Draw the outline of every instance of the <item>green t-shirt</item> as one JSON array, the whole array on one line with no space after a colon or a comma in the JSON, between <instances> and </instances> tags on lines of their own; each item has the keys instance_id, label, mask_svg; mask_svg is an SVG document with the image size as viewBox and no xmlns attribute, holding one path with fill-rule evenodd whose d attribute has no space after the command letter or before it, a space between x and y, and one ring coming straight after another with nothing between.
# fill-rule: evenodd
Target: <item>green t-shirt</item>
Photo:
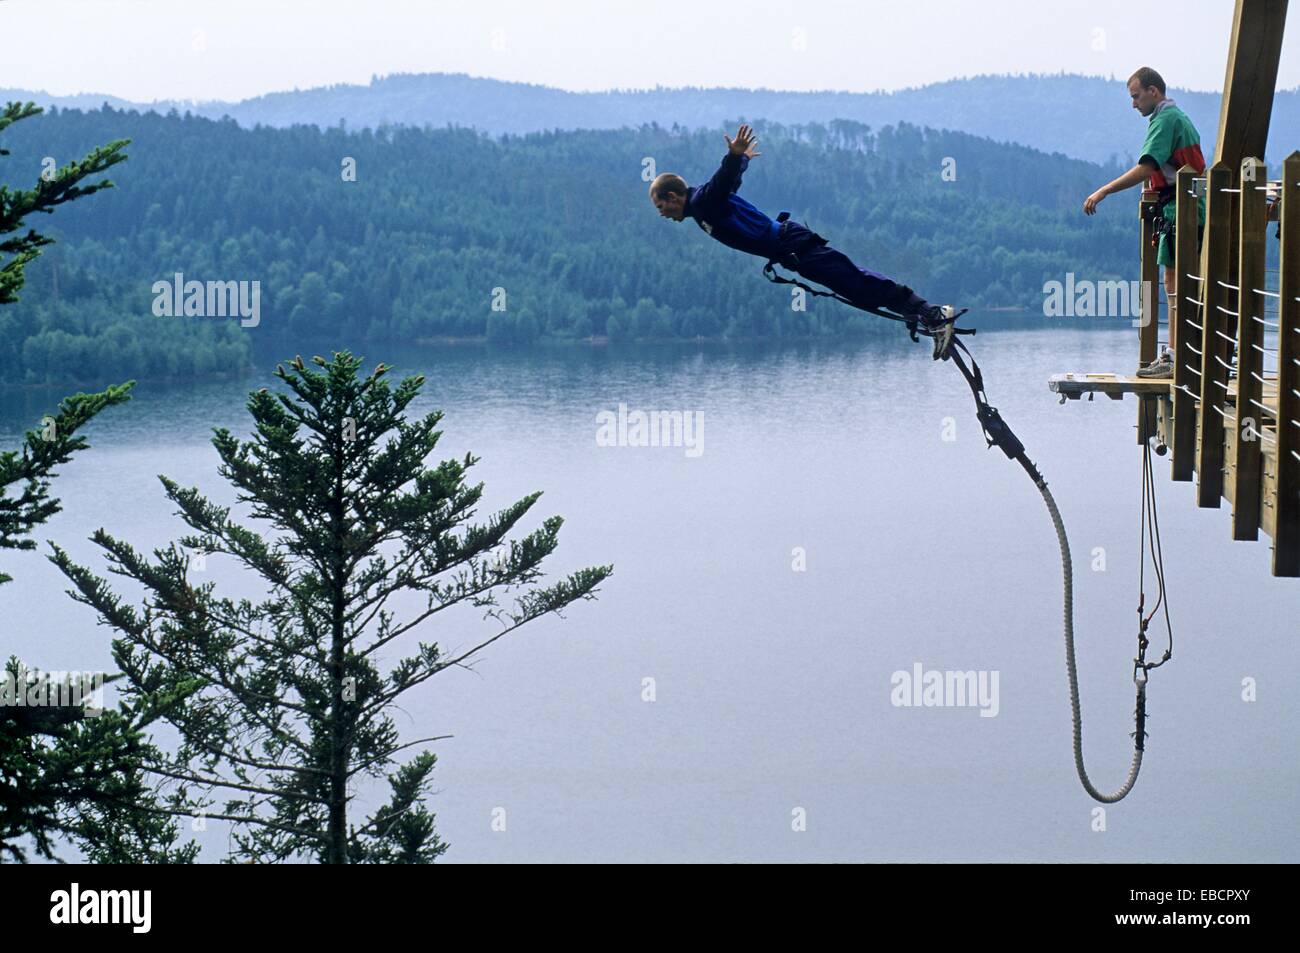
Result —
<instances>
[{"instance_id":1,"label":"green t-shirt","mask_svg":"<svg viewBox=\"0 0 1300 953\"><path fill-rule=\"evenodd\" d=\"M1149 159L1158 166L1149 178L1148 187L1157 190L1166 190L1175 186L1178 170L1184 165L1190 165L1198 175L1203 175L1206 167L1200 144L1200 136L1190 119L1171 99L1165 99L1150 119L1148 132L1138 160ZM1206 197L1202 193L1198 199L1198 223L1205 224ZM1164 217L1172 221L1176 215L1176 201L1171 201L1163 210Z\"/></svg>"}]
</instances>

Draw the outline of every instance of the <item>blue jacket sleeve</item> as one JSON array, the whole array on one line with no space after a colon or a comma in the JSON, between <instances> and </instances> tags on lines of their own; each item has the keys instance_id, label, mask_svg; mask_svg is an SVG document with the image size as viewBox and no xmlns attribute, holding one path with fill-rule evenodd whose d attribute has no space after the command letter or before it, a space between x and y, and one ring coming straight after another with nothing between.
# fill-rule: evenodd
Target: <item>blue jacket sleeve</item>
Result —
<instances>
[{"instance_id":1,"label":"blue jacket sleeve","mask_svg":"<svg viewBox=\"0 0 1300 953\"><path fill-rule=\"evenodd\" d=\"M719 168L710 180L697 190L693 201L705 207L713 206L722 201L729 195L737 191L749 162L749 157L728 152L724 157Z\"/></svg>"}]
</instances>

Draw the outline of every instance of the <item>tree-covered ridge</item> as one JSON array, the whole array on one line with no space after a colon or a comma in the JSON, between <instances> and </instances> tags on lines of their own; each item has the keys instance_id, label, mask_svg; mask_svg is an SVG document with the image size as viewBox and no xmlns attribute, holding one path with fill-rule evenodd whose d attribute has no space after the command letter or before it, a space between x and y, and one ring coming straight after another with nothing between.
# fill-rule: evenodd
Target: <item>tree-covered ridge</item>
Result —
<instances>
[{"instance_id":1,"label":"tree-covered ridge","mask_svg":"<svg viewBox=\"0 0 1300 953\"><path fill-rule=\"evenodd\" d=\"M58 222L59 246L29 268L24 298L0 319L0 363L10 381L41 382L96 375L173 376L246 368L254 347L281 348L308 337L349 346L467 335L512 342L548 338L806 337L885 329L884 322L826 299L792 312L787 291L762 282L761 263L710 240L691 222L673 224L658 217L647 197L646 158L699 184L715 170L724 148L721 130L687 132L659 127L492 137L466 129L242 129L235 121L103 111L56 111L11 130L6 174L39 168L42 157L83 154L91 144L126 137L135 145L110 200L74 207ZM1136 260L1135 196L1111 200L1094 220L1081 215L1082 199L1117 170L963 134L900 126L877 130L839 119L823 127L756 123L765 152L747 172L742 194L772 216L786 208L864 265L901 278L928 297L974 307L1041 306L1043 283L1072 271L1095 279L1130 278ZM230 318L154 316L152 287L179 272L188 280L260 281L263 318L255 329ZM955 180L942 177L946 158L955 161ZM347 181L347 158L355 161L355 181Z\"/></svg>"},{"instance_id":2,"label":"tree-covered ridge","mask_svg":"<svg viewBox=\"0 0 1300 953\"><path fill-rule=\"evenodd\" d=\"M1146 124L1130 107L1125 74L1107 78L1073 73L978 75L890 91L863 92L698 86L579 91L456 73L400 73L372 77L367 85L344 83L269 93L241 101L133 103L110 94L58 96L27 90L0 90L0 98L22 98L61 108L98 109L101 105L164 113L173 108L214 119L230 116L243 126L312 124L328 129L343 120L350 129L395 125L474 128L493 135L580 129L612 129L649 124L711 130L735 117L789 123L826 123L842 118L879 127L903 122L983 136L1092 161L1136 161ZM1184 89L1185 74L1166 72L1170 93L1198 127L1206 156L1212 154L1222 93ZM1275 92L1268 152L1277 159L1290 153L1300 141L1300 88Z\"/></svg>"}]
</instances>

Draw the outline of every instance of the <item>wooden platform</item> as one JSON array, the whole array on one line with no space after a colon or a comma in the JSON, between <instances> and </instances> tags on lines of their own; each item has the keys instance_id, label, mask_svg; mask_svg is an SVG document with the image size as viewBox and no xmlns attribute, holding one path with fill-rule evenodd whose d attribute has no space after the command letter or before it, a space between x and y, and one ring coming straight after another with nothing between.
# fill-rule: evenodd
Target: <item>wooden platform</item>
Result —
<instances>
[{"instance_id":1,"label":"wooden platform","mask_svg":"<svg viewBox=\"0 0 1300 953\"><path fill-rule=\"evenodd\" d=\"M1048 383L1050 389L1068 399L1078 400L1085 394L1101 393L1115 400L1121 400L1125 394L1169 396L1174 382L1170 379L1147 379L1110 373L1067 373L1050 376Z\"/></svg>"},{"instance_id":2,"label":"wooden platform","mask_svg":"<svg viewBox=\"0 0 1300 953\"><path fill-rule=\"evenodd\" d=\"M1136 394L1149 409L1151 431L1160 446L1173 445L1174 381L1156 380L1100 372L1058 374L1049 378L1049 389L1065 399L1077 400L1099 392L1115 400L1122 400L1125 394ZM1258 490L1251 498L1262 501L1255 526L1276 539L1278 479L1277 431L1278 379L1268 374L1261 387L1261 408L1256 408L1259 461L1257 468ZM1238 379L1234 376L1227 384L1224 412L1228 414L1231 425L1218 428L1218 438L1223 443L1221 497L1235 508L1238 491L1238 442L1241 436L1237 422ZM1190 411L1194 414L1192 473L1198 476L1203 422L1199 399L1193 395ZM1256 539L1254 529L1247 528L1237 539ZM1201 506L1218 506L1217 496L1213 501L1202 501Z\"/></svg>"},{"instance_id":3,"label":"wooden platform","mask_svg":"<svg viewBox=\"0 0 1300 953\"><path fill-rule=\"evenodd\" d=\"M1127 394L1146 396L1168 397L1172 393L1173 379L1148 379L1103 372L1071 373L1054 375L1049 378L1048 385L1050 390L1072 400L1078 400L1085 394L1102 393L1114 400L1121 400ZM1262 388L1261 402L1270 410L1276 411L1278 396L1278 382L1276 376L1266 376ZM1237 392L1237 378L1228 381L1228 396L1235 399Z\"/></svg>"}]
</instances>

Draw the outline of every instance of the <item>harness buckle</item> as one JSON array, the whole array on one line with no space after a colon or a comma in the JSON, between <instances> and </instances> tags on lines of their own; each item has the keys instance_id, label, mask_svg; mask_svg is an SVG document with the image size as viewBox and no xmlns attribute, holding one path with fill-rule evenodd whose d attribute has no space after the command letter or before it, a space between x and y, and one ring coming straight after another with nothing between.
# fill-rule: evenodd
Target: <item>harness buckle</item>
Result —
<instances>
[{"instance_id":1,"label":"harness buckle","mask_svg":"<svg viewBox=\"0 0 1300 953\"><path fill-rule=\"evenodd\" d=\"M998 446L1010 460L1024 451L1023 445L1002 418L996 408L982 402L977 408L977 417L984 431L989 447Z\"/></svg>"}]
</instances>

